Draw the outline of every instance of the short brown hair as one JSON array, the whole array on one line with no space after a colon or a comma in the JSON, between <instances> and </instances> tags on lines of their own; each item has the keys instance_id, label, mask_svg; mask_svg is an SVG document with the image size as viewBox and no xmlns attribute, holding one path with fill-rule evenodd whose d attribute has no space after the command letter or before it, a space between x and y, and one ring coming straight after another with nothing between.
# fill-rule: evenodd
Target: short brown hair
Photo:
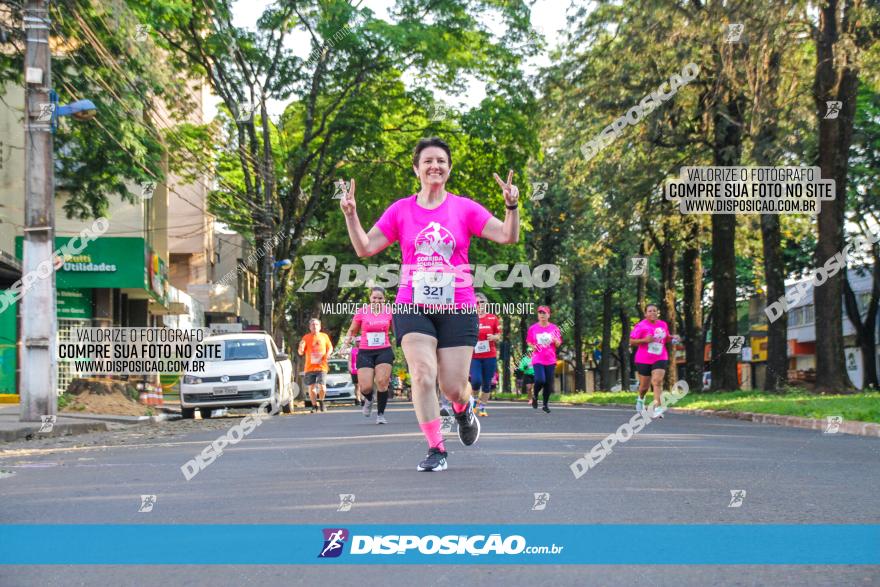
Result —
<instances>
[{"instance_id":1,"label":"short brown hair","mask_svg":"<svg viewBox=\"0 0 880 587\"><path fill-rule=\"evenodd\" d=\"M421 151L429 147L439 147L445 151L449 160L449 165L451 168L452 162L451 151L447 143L446 143L441 139L437 137L430 137L419 140L413 152L413 166L418 168Z\"/></svg>"}]
</instances>

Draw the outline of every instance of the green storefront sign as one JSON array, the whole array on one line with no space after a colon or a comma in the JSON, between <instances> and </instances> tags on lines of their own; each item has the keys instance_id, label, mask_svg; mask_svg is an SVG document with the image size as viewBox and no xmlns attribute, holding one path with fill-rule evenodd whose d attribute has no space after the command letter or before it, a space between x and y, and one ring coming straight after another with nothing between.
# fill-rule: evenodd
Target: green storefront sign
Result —
<instances>
[{"instance_id":1,"label":"green storefront sign","mask_svg":"<svg viewBox=\"0 0 880 587\"><path fill-rule=\"evenodd\" d=\"M79 254L68 256L56 273L56 288L70 290L99 288L142 289L147 291L158 301L165 305L167 296L167 269L164 261L157 257L148 246L145 239L136 237L101 237L89 242ZM55 250L59 251L72 237L55 237ZM22 237L16 237L16 255L20 260L22 256Z\"/></svg>"},{"instance_id":2,"label":"green storefront sign","mask_svg":"<svg viewBox=\"0 0 880 587\"><path fill-rule=\"evenodd\" d=\"M87 320L93 318L92 289L96 288L144 290L163 305L167 305L167 267L164 261L152 251L144 239L135 237L100 237L87 243L80 253L66 257L55 273L56 286L57 316L61 319L80 319ZM4 312L0 312L0 394L16 393L15 378L17 359L17 303L12 303ZM55 237L55 252L59 251L74 238L72 236ZM23 240L19 235L15 242L17 259L22 260ZM82 244L77 236L73 244Z\"/></svg>"},{"instance_id":3,"label":"green storefront sign","mask_svg":"<svg viewBox=\"0 0 880 587\"><path fill-rule=\"evenodd\" d=\"M17 348L16 325L17 303L13 303L4 311L0 313L0 394L17 394L15 383L17 360Z\"/></svg>"}]
</instances>

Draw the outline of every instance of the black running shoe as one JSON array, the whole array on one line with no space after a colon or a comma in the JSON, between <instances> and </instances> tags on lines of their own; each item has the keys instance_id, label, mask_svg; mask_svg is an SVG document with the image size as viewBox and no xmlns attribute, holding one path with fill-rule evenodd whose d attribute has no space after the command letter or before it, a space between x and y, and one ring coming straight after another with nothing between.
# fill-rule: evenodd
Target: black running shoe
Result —
<instances>
[{"instance_id":1,"label":"black running shoe","mask_svg":"<svg viewBox=\"0 0 880 587\"><path fill-rule=\"evenodd\" d=\"M437 447L430 448L426 457L417 467L417 471L442 471L447 469L447 452L442 451Z\"/></svg>"},{"instance_id":2,"label":"black running shoe","mask_svg":"<svg viewBox=\"0 0 880 587\"><path fill-rule=\"evenodd\" d=\"M478 440L480 433L480 422L472 410L468 407L463 412L454 414L454 417L458 424L458 432L460 440L464 446L468 446L472 445Z\"/></svg>"},{"instance_id":3,"label":"black running shoe","mask_svg":"<svg viewBox=\"0 0 880 587\"><path fill-rule=\"evenodd\" d=\"M532 403L532 407L533 409L537 409L537 400L533 400Z\"/></svg>"},{"instance_id":4,"label":"black running shoe","mask_svg":"<svg viewBox=\"0 0 880 587\"><path fill-rule=\"evenodd\" d=\"M544 412L549 413L550 413L550 411L549 407L545 405L542 409L543 409Z\"/></svg>"}]
</instances>

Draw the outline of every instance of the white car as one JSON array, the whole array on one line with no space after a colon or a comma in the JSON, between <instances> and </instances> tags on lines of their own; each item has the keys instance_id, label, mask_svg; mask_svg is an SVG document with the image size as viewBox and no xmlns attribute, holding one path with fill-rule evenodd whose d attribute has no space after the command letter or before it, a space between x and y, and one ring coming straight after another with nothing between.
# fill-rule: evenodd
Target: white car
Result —
<instances>
[{"instance_id":1,"label":"white car","mask_svg":"<svg viewBox=\"0 0 880 587\"><path fill-rule=\"evenodd\" d=\"M199 373L185 373L180 388L181 411L183 418L193 418L197 407L203 418L209 418L214 409L257 407L269 400L271 412L276 413L280 410L287 414L291 411L295 385L292 379L292 365L288 355L280 352L271 337L265 332L253 331L212 336L205 338L205 343L224 343L223 360L206 361L204 370Z\"/></svg>"}]
</instances>

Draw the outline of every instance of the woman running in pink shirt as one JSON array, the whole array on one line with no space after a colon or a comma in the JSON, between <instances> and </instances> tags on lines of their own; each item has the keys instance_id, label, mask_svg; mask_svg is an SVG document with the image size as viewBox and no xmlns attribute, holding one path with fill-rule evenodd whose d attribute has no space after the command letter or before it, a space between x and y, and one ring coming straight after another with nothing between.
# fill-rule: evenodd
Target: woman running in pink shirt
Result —
<instances>
[{"instance_id":1,"label":"woman running in pink shirt","mask_svg":"<svg viewBox=\"0 0 880 587\"><path fill-rule=\"evenodd\" d=\"M411 374L413 402L419 424L428 444L428 454L416 469L420 471L441 471L447 469L447 455L441 431L441 421L436 394L437 384L453 405L460 441L467 446L477 441L480 433L479 419L468 409L471 391L467 382L470 363L478 333L478 321L467 250L474 236L505 244L516 243L519 237L518 188L512 184L513 170L509 172L506 183L495 173L494 178L502 190L507 209L503 223L476 201L445 191L452 167L451 151L445 142L434 137L420 140L414 149L412 165L422 187L417 193L396 201L385 211L369 233L365 232L356 211L354 179L340 203L355 252L362 258L375 255L396 241L400 243L403 263L396 303L405 307L405 312L394 312L393 323L397 344L402 347Z\"/></svg>"},{"instance_id":2,"label":"woman running in pink shirt","mask_svg":"<svg viewBox=\"0 0 880 587\"><path fill-rule=\"evenodd\" d=\"M532 401L532 408L537 409L538 393L543 392L543 411L549 413L549 398L553 391L555 376L555 368L557 360L556 350L562 343L561 333L558 327L549 321L550 307L542 305L537 308L538 322L530 326L527 332L526 339L531 355L534 372L534 393Z\"/></svg>"},{"instance_id":3,"label":"woman running in pink shirt","mask_svg":"<svg viewBox=\"0 0 880 587\"><path fill-rule=\"evenodd\" d=\"M389 334L392 318L385 300L384 287L372 287L369 303L358 310L347 333L346 342L350 344L356 334L360 332L356 364L359 382L358 386L360 393L365 399L363 413L365 417L370 418L373 404L373 391L374 377L378 395L376 424L387 424L384 414L388 399L388 390L394 357Z\"/></svg>"},{"instance_id":4,"label":"woman running in pink shirt","mask_svg":"<svg viewBox=\"0 0 880 587\"><path fill-rule=\"evenodd\" d=\"M659 308L654 304L647 304L645 311L645 318L634 327L630 334L630 346L638 346L635 357L635 363L639 379L639 396L636 403L636 411L644 411L644 398L649 388L653 387L654 400L652 418L663 418L663 408L661 404L662 389L665 373L669 365L667 347L668 342L676 343L679 339L670 335L668 326L665 322L659 319Z\"/></svg>"}]
</instances>

